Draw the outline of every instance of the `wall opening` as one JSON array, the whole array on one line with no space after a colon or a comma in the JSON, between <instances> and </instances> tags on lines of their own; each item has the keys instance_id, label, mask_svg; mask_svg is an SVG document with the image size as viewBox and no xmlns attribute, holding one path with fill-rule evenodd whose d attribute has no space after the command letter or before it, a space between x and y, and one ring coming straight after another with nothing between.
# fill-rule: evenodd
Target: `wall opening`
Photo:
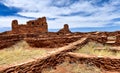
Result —
<instances>
[{"instance_id":1,"label":"wall opening","mask_svg":"<svg viewBox=\"0 0 120 73\"><path fill-rule=\"evenodd\" d=\"M32 25L34 25L34 22L32 22Z\"/></svg>"}]
</instances>

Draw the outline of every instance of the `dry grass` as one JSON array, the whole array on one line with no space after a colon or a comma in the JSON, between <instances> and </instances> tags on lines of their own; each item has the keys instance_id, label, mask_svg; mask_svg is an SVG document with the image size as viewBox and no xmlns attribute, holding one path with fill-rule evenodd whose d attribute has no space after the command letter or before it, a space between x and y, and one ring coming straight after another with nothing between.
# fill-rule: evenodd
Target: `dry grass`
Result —
<instances>
[{"instance_id":1,"label":"dry grass","mask_svg":"<svg viewBox=\"0 0 120 73\"><path fill-rule=\"evenodd\" d=\"M120 52L118 51L119 52L114 52L110 50L110 46L104 45L98 43L92 42L90 42L83 47L75 51L75 52L80 53L82 53L90 55L104 56L111 56L120 57ZM95 49L99 47L102 47L104 49L106 50L97 50Z\"/></svg>"},{"instance_id":2,"label":"dry grass","mask_svg":"<svg viewBox=\"0 0 120 73\"><path fill-rule=\"evenodd\" d=\"M56 67L56 69L50 68L43 70L43 72L41 73L101 73L101 70L98 68L94 66L85 65L85 64L74 63L70 64L69 62L65 62L61 64Z\"/></svg>"},{"instance_id":3,"label":"dry grass","mask_svg":"<svg viewBox=\"0 0 120 73\"><path fill-rule=\"evenodd\" d=\"M2 50L0 50L0 66L13 64L17 64L25 61L31 59L44 55L48 52L47 51L42 49L38 49L34 50L35 49L28 49L30 48L28 44L24 41L22 41L13 46L9 48L6 48Z\"/></svg>"}]
</instances>

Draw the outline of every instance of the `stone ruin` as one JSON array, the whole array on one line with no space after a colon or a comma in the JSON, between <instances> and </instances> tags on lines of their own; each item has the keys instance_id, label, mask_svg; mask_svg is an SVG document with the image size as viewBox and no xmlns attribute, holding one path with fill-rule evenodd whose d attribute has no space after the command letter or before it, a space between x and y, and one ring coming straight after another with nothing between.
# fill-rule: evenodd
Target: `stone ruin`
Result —
<instances>
[{"instance_id":1,"label":"stone ruin","mask_svg":"<svg viewBox=\"0 0 120 73\"><path fill-rule=\"evenodd\" d=\"M120 34L119 34L117 35L116 36L116 45L120 45Z\"/></svg>"},{"instance_id":2,"label":"stone ruin","mask_svg":"<svg viewBox=\"0 0 120 73\"><path fill-rule=\"evenodd\" d=\"M64 27L57 32L60 33L64 33L62 34L71 33L70 29L69 31L69 27L68 24L64 24Z\"/></svg>"},{"instance_id":3,"label":"stone ruin","mask_svg":"<svg viewBox=\"0 0 120 73\"><path fill-rule=\"evenodd\" d=\"M41 17L43 18L39 18L35 20L31 20L27 22L25 23L27 24L18 24L18 21L17 20L13 20L11 26L12 24L12 29L11 31L7 31L0 34L0 49L6 48L11 46L12 45L13 45L18 42L22 40L27 41L28 44L33 47L49 47L47 48L52 47L52 48L56 47L60 47L69 43L72 42L76 41L79 38L73 38L69 39L68 37L70 37L73 35L69 35L67 36L66 34L66 36L62 34L72 33L71 32L69 29L69 27L67 23L66 25L65 23L64 28L63 27L60 31L56 32L48 32L48 27L46 19L46 17ZM53 45L54 44L56 45Z\"/></svg>"},{"instance_id":4,"label":"stone ruin","mask_svg":"<svg viewBox=\"0 0 120 73\"><path fill-rule=\"evenodd\" d=\"M49 68L51 68L56 69L58 65L63 64L61 63L67 62L71 64L76 64L74 63L80 64L84 64L90 67L93 66L100 68L101 70L109 72L110 70L110 72L119 73L120 71L120 58L112 57L106 57L102 56L102 58L100 55L100 57L93 55L87 55L73 52L84 45L83 44L87 43L86 42L85 40L87 39L82 40L84 39L82 37L81 41L78 42L78 41L72 43L72 45L70 44L63 48L58 48L58 50L54 50L54 52L48 54L43 57L38 58L31 61L16 65L12 66L9 66L5 68L2 68L0 71L0 73L17 73L15 72L20 73L43 73L43 70L45 70ZM113 72L116 71L118 72ZM107 72L103 72L105 73Z\"/></svg>"},{"instance_id":5,"label":"stone ruin","mask_svg":"<svg viewBox=\"0 0 120 73\"><path fill-rule=\"evenodd\" d=\"M25 24L18 24L18 21L17 20L13 20L12 23L12 30L10 34L12 33L13 35L13 33L16 34L31 33L47 33L48 31L48 27L46 19L46 17L41 17L43 18L39 18L35 20L31 20L29 21ZM64 34L71 33L71 31L69 29L69 25L67 24L65 24L63 28L58 31L58 33L63 33Z\"/></svg>"},{"instance_id":6,"label":"stone ruin","mask_svg":"<svg viewBox=\"0 0 120 73\"><path fill-rule=\"evenodd\" d=\"M19 72L23 73L24 72L28 72L32 73L37 72L37 73L42 71L45 68L52 67L50 66L54 67L63 62L66 60L70 62L71 63L78 62L83 64L84 63L90 65L94 65L102 69L114 71L119 71L120 73L120 59L104 57L87 56L83 57L83 55L73 54L75 53L69 53L71 52L76 49L77 49L77 46L81 47L87 43L87 42L92 41L96 41L105 44L109 40L111 40L111 37L114 38L113 36L115 36L116 39L114 40L117 42L110 45L116 45L120 46L120 32L105 32L81 33L74 33L67 35L63 35L64 34L71 33L71 30L70 32L69 28L68 24L65 24L63 28L58 31L57 33L63 34L61 35L59 35L55 33L51 32L50 34L48 31L48 26L46 21L46 17L42 17L35 20L28 21L27 24L23 25L19 25L17 20L13 20L12 23L12 31L9 32L13 33L17 33L15 34L7 34L5 33L0 35L0 49L4 48L9 47L22 40L25 40L30 46L35 47L56 48L68 45L68 44L76 41L82 38L82 37L86 37L86 40L83 40L83 42L76 44L75 44L72 46L70 46L65 49L65 48L62 50L58 50L57 52L49 54L49 56L45 57L44 57L41 59L39 59L36 61L31 62L16 66L8 68L5 69L0 71L0 73L4 73ZM45 34L35 34L36 33L47 33ZM27 33L25 34L19 34L21 33ZM31 33L32 33L34 34L30 34ZM91 35L88 35L89 34Z\"/></svg>"},{"instance_id":7,"label":"stone ruin","mask_svg":"<svg viewBox=\"0 0 120 73\"><path fill-rule=\"evenodd\" d=\"M107 39L109 38L107 37L114 36L117 38L113 40L116 42L109 45L120 45L120 32L116 31L118 32L96 32L80 33L71 33L71 30L70 32L68 24L65 24L64 27L57 32L48 32L48 27L46 19L46 17L41 17L43 18L39 18L35 20L31 20L27 22L27 23L23 25L24 24L18 24L18 21L17 20L13 20L12 23L12 31L8 31L0 34L0 49L6 48L7 47L11 47L9 46L16 44L14 43L21 41L19 40L24 40L32 47L39 47L43 48L45 47L50 48L54 48L61 47L70 43L76 41L82 37L87 37L89 40L86 41L95 41L100 43L107 44L105 43L111 40Z\"/></svg>"},{"instance_id":8,"label":"stone ruin","mask_svg":"<svg viewBox=\"0 0 120 73\"><path fill-rule=\"evenodd\" d=\"M12 23L12 32L15 33L20 33L18 34L23 33L44 33L48 32L48 26L46 21L46 17L41 17L43 18L39 18L35 20L31 20L29 21L25 24L18 24L18 21L17 20L13 20Z\"/></svg>"}]
</instances>

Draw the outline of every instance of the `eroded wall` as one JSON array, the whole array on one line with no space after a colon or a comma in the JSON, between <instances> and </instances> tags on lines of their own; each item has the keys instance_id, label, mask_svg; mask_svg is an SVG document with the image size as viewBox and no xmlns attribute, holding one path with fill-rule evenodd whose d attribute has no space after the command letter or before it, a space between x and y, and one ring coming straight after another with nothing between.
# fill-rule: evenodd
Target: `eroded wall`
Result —
<instances>
[{"instance_id":1,"label":"eroded wall","mask_svg":"<svg viewBox=\"0 0 120 73\"><path fill-rule=\"evenodd\" d=\"M26 33L44 33L48 32L48 26L46 21L46 17L41 17L43 18L39 18L35 20L31 20L29 21L25 24L18 24L18 21L17 20L13 20L12 23L12 32L17 34Z\"/></svg>"}]
</instances>

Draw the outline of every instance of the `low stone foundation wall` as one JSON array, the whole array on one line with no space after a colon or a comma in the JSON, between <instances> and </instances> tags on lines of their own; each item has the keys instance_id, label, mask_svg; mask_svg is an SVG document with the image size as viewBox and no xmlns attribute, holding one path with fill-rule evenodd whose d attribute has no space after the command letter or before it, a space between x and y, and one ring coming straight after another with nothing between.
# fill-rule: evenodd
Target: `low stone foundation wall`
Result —
<instances>
[{"instance_id":1,"label":"low stone foundation wall","mask_svg":"<svg viewBox=\"0 0 120 73\"><path fill-rule=\"evenodd\" d=\"M66 52L70 52L77 49L78 44L80 48L83 44L87 43L86 42L86 38L84 38L80 40L70 44L70 45L60 48L59 49L55 51L50 53L50 54L47 55L42 57L42 58L36 60L28 63L24 63L20 65L15 66L6 68L7 69L2 69L0 72L1 73L16 73L14 72L21 73L41 73L44 68L53 67L54 67L59 64L65 61L66 55L67 57Z\"/></svg>"},{"instance_id":2,"label":"low stone foundation wall","mask_svg":"<svg viewBox=\"0 0 120 73\"><path fill-rule=\"evenodd\" d=\"M90 41L94 41L105 44L107 41L107 37L95 36L89 36L88 39Z\"/></svg>"},{"instance_id":3,"label":"low stone foundation wall","mask_svg":"<svg viewBox=\"0 0 120 73\"><path fill-rule=\"evenodd\" d=\"M88 39L86 40L90 41L94 41L104 44L106 44L107 40L107 36L99 36L90 34L88 37L87 34L81 33L77 33L61 34L55 33L49 32L51 33L41 34L43 33L39 34L33 34L35 33L31 34L33 33L27 34L13 34L7 35L9 34L0 35L0 45L1 43L0 48L1 49L14 45L16 42L17 40L17 42L21 40L25 40L31 47L50 48L56 48L61 47L67 45L72 42L74 42L78 40L82 37L86 37L87 35ZM118 46L120 45L119 40L119 36L117 36L116 42L108 45L117 46Z\"/></svg>"},{"instance_id":4,"label":"low stone foundation wall","mask_svg":"<svg viewBox=\"0 0 120 73\"><path fill-rule=\"evenodd\" d=\"M24 40L27 41L28 44L32 47L45 48L55 48L62 47L69 44L70 43L74 42L82 38L81 37L81 36L77 37L70 37L72 38L66 37L59 37L45 38L29 38Z\"/></svg>"},{"instance_id":5,"label":"low stone foundation wall","mask_svg":"<svg viewBox=\"0 0 120 73\"><path fill-rule=\"evenodd\" d=\"M116 71L120 72L120 58L116 58L106 57L102 57L94 56L86 55L75 53L68 53L68 55L67 55L69 59L69 60L71 63L74 62L78 62L82 64L86 64L90 66L95 66L101 69L108 71Z\"/></svg>"},{"instance_id":6,"label":"low stone foundation wall","mask_svg":"<svg viewBox=\"0 0 120 73\"><path fill-rule=\"evenodd\" d=\"M12 34L10 35L0 35L0 49L6 48L11 46L22 40L24 40L24 38L35 37L39 36L36 34Z\"/></svg>"},{"instance_id":7,"label":"low stone foundation wall","mask_svg":"<svg viewBox=\"0 0 120 73\"><path fill-rule=\"evenodd\" d=\"M91 66L95 66L101 69L108 71L118 71L119 73L120 69L120 59L115 58L103 57L91 56L78 54L72 53L68 53L62 52L60 53L54 54L41 59L39 59L35 61L21 65L8 68L4 70L0 71L2 73L10 73L14 72L15 73L15 72L24 73L41 73L43 69L51 67L56 68L54 67L66 61L70 63L74 63L76 62L81 64L85 64Z\"/></svg>"},{"instance_id":8,"label":"low stone foundation wall","mask_svg":"<svg viewBox=\"0 0 120 73\"><path fill-rule=\"evenodd\" d=\"M12 45L13 45L19 41L22 40L23 37L18 35L0 35L0 49L6 48L11 46Z\"/></svg>"},{"instance_id":9,"label":"low stone foundation wall","mask_svg":"<svg viewBox=\"0 0 120 73\"><path fill-rule=\"evenodd\" d=\"M61 48L56 51L52 52L49 54L41 58L31 62L22 64L20 65L15 66L4 69L0 71L0 73L42 73L42 70L46 68L52 67L54 68L58 65L66 61L70 62L71 63L75 62L83 64L86 64L90 66L95 66L101 68L99 69L103 69L107 71L116 71L120 72L120 59L118 58L102 57L92 56L75 53L72 53L73 50L77 49L79 43L79 47L83 45L83 44L87 42L84 40L83 39L80 43L79 41L71 44L63 48Z\"/></svg>"}]
</instances>

